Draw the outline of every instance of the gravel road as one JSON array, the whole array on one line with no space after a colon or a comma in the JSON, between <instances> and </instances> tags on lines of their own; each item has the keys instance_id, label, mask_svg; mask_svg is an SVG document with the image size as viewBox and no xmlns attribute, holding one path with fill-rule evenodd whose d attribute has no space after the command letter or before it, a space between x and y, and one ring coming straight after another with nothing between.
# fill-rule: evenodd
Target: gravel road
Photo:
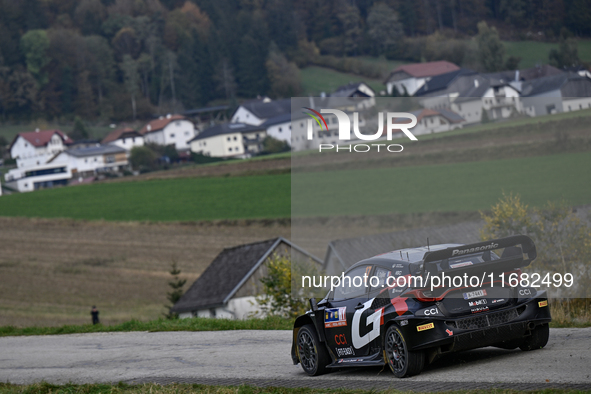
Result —
<instances>
[{"instance_id":1,"label":"gravel road","mask_svg":"<svg viewBox=\"0 0 591 394\"><path fill-rule=\"evenodd\" d=\"M290 357L291 331L160 332L156 333L140 332L83 334L51 336L0 337L0 381L20 384L44 381L56 383L125 382L148 382L167 383L173 381L224 384L250 383L283 386L342 387L401 387L397 382L405 383L402 388L419 388L423 390L436 390L451 386L455 388L473 388L476 382L512 387L536 388L544 384L585 388L591 388L591 328L567 329L551 329L549 343L545 349L528 352L503 350L490 347L461 353L443 358L430 365L418 376L404 380L395 379L389 371L378 368L343 370L313 378L306 376L299 365L293 366Z\"/></svg>"}]
</instances>

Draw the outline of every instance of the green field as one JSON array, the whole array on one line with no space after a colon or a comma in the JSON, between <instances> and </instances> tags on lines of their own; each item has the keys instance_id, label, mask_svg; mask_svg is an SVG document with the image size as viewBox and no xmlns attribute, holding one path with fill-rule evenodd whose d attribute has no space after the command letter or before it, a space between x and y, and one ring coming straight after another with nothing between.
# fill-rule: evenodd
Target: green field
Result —
<instances>
[{"instance_id":1,"label":"green field","mask_svg":"<svg viewBox=\"0 0 591 394\"><path fill-rule=\"evenodd\" d=\"M513 56L522 58L519 67L522 68L527 68L536 66L538 64L547 64L549 60L548 55L550 50L554 48L558 49L558 43L549 43L533 41L504 41L506 53L506 57ZM591 40L578 40L578 54L580 59L584 62L591 62Z\"/></svg>"},{"instance_id":2,"label":"green field","mask_svg":"<svg viewBox=\"0 0 591 394\"><path fill-rule=\"evenodd\" d=\"M513 159L423 166L303 173L257 176L205 178L193 178L98 184L60 188L3 196L0 201L0 216L55 217L95 220L197 221L204 220L290 217L290 203L292 216L374 215L393 213L472 211L490 208L504 192L520 193L525 202L534 205L542 205L549 200L565 199L573 205L588 204L591 199L591 152Z\"/></svg>"},{"instance_id":3,"label":"green field","mask_svg":"<svg viewBox=\"0 0 591 394\"><path fill-rule=\"evenodd\" d=\"M352 74L344 73L327 68L316 66L310 66L300 70L304 96L307 95L319 96L322 91L328 94L334 91L337 87L353 82L365 81L378 95L380 90L384 90L385 86L382 80L371 79L363 76Z\"/></svg>"},{"instance_id":4,"label":"green field","mask_svg":"<svg viewBox=\"0 0 591 394\"><path fill-rule=\"evenodd\" d=\"M536 206L544 205L548 201L565 200L572 205L587 204L591 203L591 153L586 152L515 159L407 167L383 168L305 173L292 173L292 217L308 216L359 215L376 215L394 213L471 211L490 209L504 193L519 193L524 202Z\"/></svg>"},{"instance_id":5,"label":"green field","mask_svg":"<svg viewBox=\"0 0 591 394\"><path fill-rule=\"evenodd\" d=\"M27 193L2 196L0 202L0 216L44 217L49 218L62 217L94 220L98 219L113 220L189 221L223 219L267 218L288 217L290 210L290 174L242 177L193 178L97 184L50 189Z\"/></svg>"}]
</instances>

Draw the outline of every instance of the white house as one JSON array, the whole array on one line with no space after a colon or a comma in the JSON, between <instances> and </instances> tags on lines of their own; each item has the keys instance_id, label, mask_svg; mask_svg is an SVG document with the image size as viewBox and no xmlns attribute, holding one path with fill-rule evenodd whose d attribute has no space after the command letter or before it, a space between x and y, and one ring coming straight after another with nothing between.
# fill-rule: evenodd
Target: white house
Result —
<instances>
[{"instance_id":1,"label":"white house","mask_svg":"<svg viewBox=\"0 0 591 394\"><path fill-rule=\"evenodd\" d=\"M63 186L67 185L72 176L69 166L65 163L50 163L41 165L28 167L21 169L17 168L10 171L5 175L6 184L12 188L22 192L27 192L45 188L51 188L57 186Z\"/></svg>"},{"instance_id":2,"label":"white house","mask_svg":"<svg viewBox=\"0 0 591 394\"><path fill-rule=\"evenodd\" d=\"M388 94L391 95L394 88L397 89L398 94L402 95L406 92L410 96L414 95L425 83L435 76L459 70L458 66L452 63L445 61L437 61L433 62L408 64L400 66L391 72L387 79L384 82Z\"/></svg>"},{"instance_id":3,"label":"white house","mask_svg":"<svg viewBox=\"0 0 591 394\"><path fill-rule=\"evenodd\" d=\"M260 280L267 275L267 267L265 263L268 259L276 255L291 258L291 261L310 261L319 268L322 261L280 236L279 238L224 249L171 309L171 313L177 313L180 318L203 317L239 319L244 319L254 315L261 317L265 317L256 301L257 296L263 294L263 286Z\"/></svg>"},{"instance_id":4,"label":"white house","mask_svg":"<svg viewBox=\"0 0 591 394\"><path fill-rule=\"evenodd\" d=\"M14 138L9 148L12 159L16 159L17 167L22 169L36 167L44 164L57 153L66 149L68 145L74 143L68 136L59 130L45 130L41 131L37 129L36 131L20 133Z\"/></svg>"},{"instance_id":5,"label":"white house","mask_svg":"<svg viewBox=\"0 0 591 394\"><path fill-rule=\"evenodd\" d=\"M144 138L144 143L154 143L160 145L169 145L174 144L176 149L180 151L189 149L188 141L192 139L196 134L194 124L183 116L179 115L174 115L168 114L150 122L143 127L140 131Z\"/></svg>"},{"instance_id":6,"label":"white house","mask_svg":"<svg viewBox=\"0 0 591 394\"><path fill-rule=\"evenodd\" d=\"M574 111L584 109L591 108L591 79L573 72L554 75L529 81L523 83L522 94L523 105L527 113L531 116L537 116L556 113Z\"/></svg>"},{"instance_id":7,"label":"white house","mask_svg":"<svg viewBox=\"0 0 591 394\"><path fill-rule=\"evenodd\" d=\"M125 128L116 130L107 135L100 143L105 144L115 145L120 147L129 151L134 147L144 145L144 137L138 132L130 128Z\"/></svg>"},{"instance_id":8,"label":"white house","mask_svg":"<svg viewBox=\"0 0 591 394\"><path fill-rule=\"evenodd\" d=\"M289 114L291 111L291 99L272 100L267 97L266 98L247 101L241 104L236 110L232 116L231 121L233 123L242 123L257 126L259 126L267 120L282 115Z\"/></svg>"},{"instance_id":9,"label":"white house","mask_svg":"<svg viewBox=\"0 0 591 394\"><path fill-rule=\"evenodd\" d=\"M128 154L127 150L118 146L109 144L77 149L71 149L61 152L49 161L48 164L63 164L67 166L73 178L84 178L107 172L117 172L122 170L128 168L129 164L127 156Z\"/></svg>"},{"instance_id":10,"label":"white house","mask_svg":"<svg viewBox=\"0 0 591 394\"><path fill-rule=\"evenodd\" d=\"M258 126L254 126L242 123L224 123L208 128L189 141L191 151L213 157L222 157L227 158L232 157L236 157L240 158L249 157L262 151L262 142L267 135L264 127Z\"/></svg>"},{"instance_id":11,"label":"white house","mask_svg":"<svg viewBox=\"0 0 591 394\"><path fill-rule=\"evenodd\" d=\"M465 121L460 115L452 111L444 109L437 110L427 109L411 112L417 117L417 125L410 130L415 136L449 131L462 128ZM397 123L404 123L403 119Z\"/></svg>"}]
</instances>

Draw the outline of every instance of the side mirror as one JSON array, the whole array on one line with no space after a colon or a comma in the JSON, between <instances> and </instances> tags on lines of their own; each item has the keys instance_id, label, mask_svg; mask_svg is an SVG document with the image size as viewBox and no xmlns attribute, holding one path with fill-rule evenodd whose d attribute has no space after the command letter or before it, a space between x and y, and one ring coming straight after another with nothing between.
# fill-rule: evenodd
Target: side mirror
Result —
<instances>
[{"instance_id":1,"label":"side mirror","mask_svg":"<svg viewBox=\"0 0 591 394\"><path fill-rule=\"evenodd\" d=\"M316 312L318 309L318 305L315 298L310 298L309 301L312 311Z\"/></svg>"}]
</instances>

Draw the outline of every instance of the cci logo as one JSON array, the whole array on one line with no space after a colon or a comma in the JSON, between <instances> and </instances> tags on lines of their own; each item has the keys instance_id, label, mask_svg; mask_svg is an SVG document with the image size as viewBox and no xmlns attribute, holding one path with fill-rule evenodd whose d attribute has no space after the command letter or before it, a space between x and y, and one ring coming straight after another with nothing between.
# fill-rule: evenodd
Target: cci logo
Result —
<instances>
[{"instance_id":1,"label":"cci logo","mask_svg":"<svg viewBox=\"0 0 591 394\"><path fill-rule=\"evenodd\" d=\"M384 137L384 113L380 112L378 115L378 130L373 134L362 134L359 129L359 116L358 112L353 112L353 122L346 113L340 110L332 109L321 109L320 112L308 107L303 108L311 112L304 112L313 119L308 119L307 128L307 140L314 140L313 121L314 119L321 130L328 130L328 124L322 114L332 114L336 117L338 124L338 138L342 141L347 141L351 140L351 129L356 138L363 141L373 141ZM386 112L385 130L387 140L392 140L393 131L401 131L411 140L416 141L417 139L409 129L413 128L417 124L417 120L416 116L410 113L398 112ZM329 144L320 144L327 145L333 146Z\"/></svg>"}]
</instances>

